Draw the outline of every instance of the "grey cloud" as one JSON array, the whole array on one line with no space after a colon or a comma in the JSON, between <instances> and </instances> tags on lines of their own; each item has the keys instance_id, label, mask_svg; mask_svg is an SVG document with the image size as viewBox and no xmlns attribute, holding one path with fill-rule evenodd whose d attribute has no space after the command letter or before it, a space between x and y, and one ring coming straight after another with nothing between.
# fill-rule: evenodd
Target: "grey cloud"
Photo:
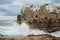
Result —
<instances>
[{"instance_id":1,"label":"grey cloud","mask_svg":"<svg viewBox=\"0 0 60 40\"><path fill-rule=\"evenodd\" d=\"M60 3L60 0L53 0L53 3L58 3L56 4Z\"/></svg>"},{"instance_id":2,"label":"grey cloud","mask_svg":"<svg viewBox=\"0 0 60 40\"><path fill-rule=\"evenodd\" d=\"M32 0L34 1L30 0L22 0L23 3L28 4L33 4L42 5L46 3L51 3L51 0Z\"/></svg>"},{"instance_id":3,"label":"grey cloud","mask_svg":"<svg viewBox=\"0 0 60 40\"><path fill-rule=\"evenodd\" d=\"M0 5L0 12L5 12L4 16L5 15L10 15L8 16L16 15L20 13L20 10L21 8L24 4L20 2L15 2L17 1L13 2L9 4L4 4Z\"/></svg>"},{"instance_id":4,"label":"grey cloud","mask_svg":"<svg viewBox=\"0 0 60 40\"><path fill-rule=\"evenodd\" d=\"M8 3L9 4L13 2L15 0L0 0L0 4L7 4Z\"/></svg>"},{"instance_id":5,"label":"grey cloud","mask_svg":"<svg viewBox=\"0 0 60 40\"><path fill-rule=\"evenodd\" d=\"M42 4L50 2L51 1L45 0L32 0L34 1L30 0L0 0L0 5L1 3L0 8L0 12L5 12L4 16L5 15L16 15L20 13L20 9L21 9L23 5L28 4L38 4L42 5Z\"/></svg>"}]
</instances>

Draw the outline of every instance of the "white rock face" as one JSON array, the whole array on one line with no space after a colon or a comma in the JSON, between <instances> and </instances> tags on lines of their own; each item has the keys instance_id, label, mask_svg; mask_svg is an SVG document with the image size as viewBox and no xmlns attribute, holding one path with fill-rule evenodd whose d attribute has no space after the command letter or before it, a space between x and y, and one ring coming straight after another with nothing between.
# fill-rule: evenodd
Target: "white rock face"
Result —
<instances>
[{"instance_id":1,"label":"white rock face","mask_svg":"<svg viewBox=\"0 0 60 40\"><path fill-rule=\"evenodd\" d=\"M46 10L49 10L49 12L53 12L55 10L55 6L53 4L49 4L46 6Z\"/></svg>"},{"instance_id":2,"label":"white rock face","mask_svg":"<svg viewBox=\"0 0 60 40\"><path fill-rule=\"evenodd\" d=\"M33 8L30 9L34 11L41 9L40 8L40 6L34 5L33 4Z\"/></svg>"},{"instance_id":3,"label":"white rock face","mask_svg":"<svg viewBox=\"0 0 60 40\"><path fill-rule=\"evenodd\" d=\"M38 5L25 5L23 8L23 12L25 8L28 7L33 11L40 10L40 6ZM32 7L31 8L31 6L32 6Z\"/></svg>"}]
</instances>

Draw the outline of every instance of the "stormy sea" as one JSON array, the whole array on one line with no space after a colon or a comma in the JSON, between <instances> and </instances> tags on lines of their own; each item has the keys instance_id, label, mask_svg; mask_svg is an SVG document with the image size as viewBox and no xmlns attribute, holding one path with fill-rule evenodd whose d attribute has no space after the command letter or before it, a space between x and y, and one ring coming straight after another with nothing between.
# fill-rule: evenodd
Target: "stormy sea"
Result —
<instances>
[{"instance_id":1,"label":"stormy sea","mask_svg":"<svg viewBox=\"0 0 60 40\"><path fill-rule=\"evenodd\" d=\"M55 36L60 37L60 31L58 31L51 33L47 33L41 30L35 29L31 29L28 27L30 26L25 23L19 24L15 21L17 20L0 20L0 38L13 37L22 37L26 36L30 34L35 34L36 35L40 34L38 35L43 34L50 34Z\"/></svg>"}]
</instances>

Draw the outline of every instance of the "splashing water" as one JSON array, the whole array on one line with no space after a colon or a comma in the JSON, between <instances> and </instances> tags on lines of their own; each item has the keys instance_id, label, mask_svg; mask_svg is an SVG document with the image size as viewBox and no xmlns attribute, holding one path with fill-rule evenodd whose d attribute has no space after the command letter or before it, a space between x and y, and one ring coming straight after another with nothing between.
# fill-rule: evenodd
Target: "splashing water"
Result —
<instances>
[{"instance_id":1,"label":"splashing water","mask_svg":"<svg viewBox=\"0 0 60 40\"><path fill-rule=\"evenodd\" d=\"M21 35L26 36L30 34L36 34L34 35L43 34L49 34L54 35L58 37L60 37L60 31L59 31L52 33L47 33L37 29L31 29L28 27L30 26L25 23L22 23L20 26L17 22L11 21L7 21L9 22L4 22L4 24L0 22L1 26L0 24L0 34L5 35Z\"/></svg>"}]
</instances>

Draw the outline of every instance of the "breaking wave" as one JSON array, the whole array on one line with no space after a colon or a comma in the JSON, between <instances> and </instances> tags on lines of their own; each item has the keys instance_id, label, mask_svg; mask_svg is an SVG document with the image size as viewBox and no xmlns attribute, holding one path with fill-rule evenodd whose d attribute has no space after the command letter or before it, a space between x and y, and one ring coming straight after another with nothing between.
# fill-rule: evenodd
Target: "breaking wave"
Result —
<instances>
[{"instance_id":1,"label":"breaking wave","mask_svg":"<svg viewBox=\"0 0 60 40\"><path fill-rule=\"evenodd\" d=\"M9 36L13 35L14 37L14 35L19 36L26 36L30 34L36 34L34 35L43 34L50 34L55 36L60 37L60 31L58 31L51 33L47 33L41 30L35 29L31 29L28 27L30 26L25 23L22 23L20 26L16 21L6 20L0 20L0 34L3 35L9 35Z\"/></svg>"}]
</instances>

